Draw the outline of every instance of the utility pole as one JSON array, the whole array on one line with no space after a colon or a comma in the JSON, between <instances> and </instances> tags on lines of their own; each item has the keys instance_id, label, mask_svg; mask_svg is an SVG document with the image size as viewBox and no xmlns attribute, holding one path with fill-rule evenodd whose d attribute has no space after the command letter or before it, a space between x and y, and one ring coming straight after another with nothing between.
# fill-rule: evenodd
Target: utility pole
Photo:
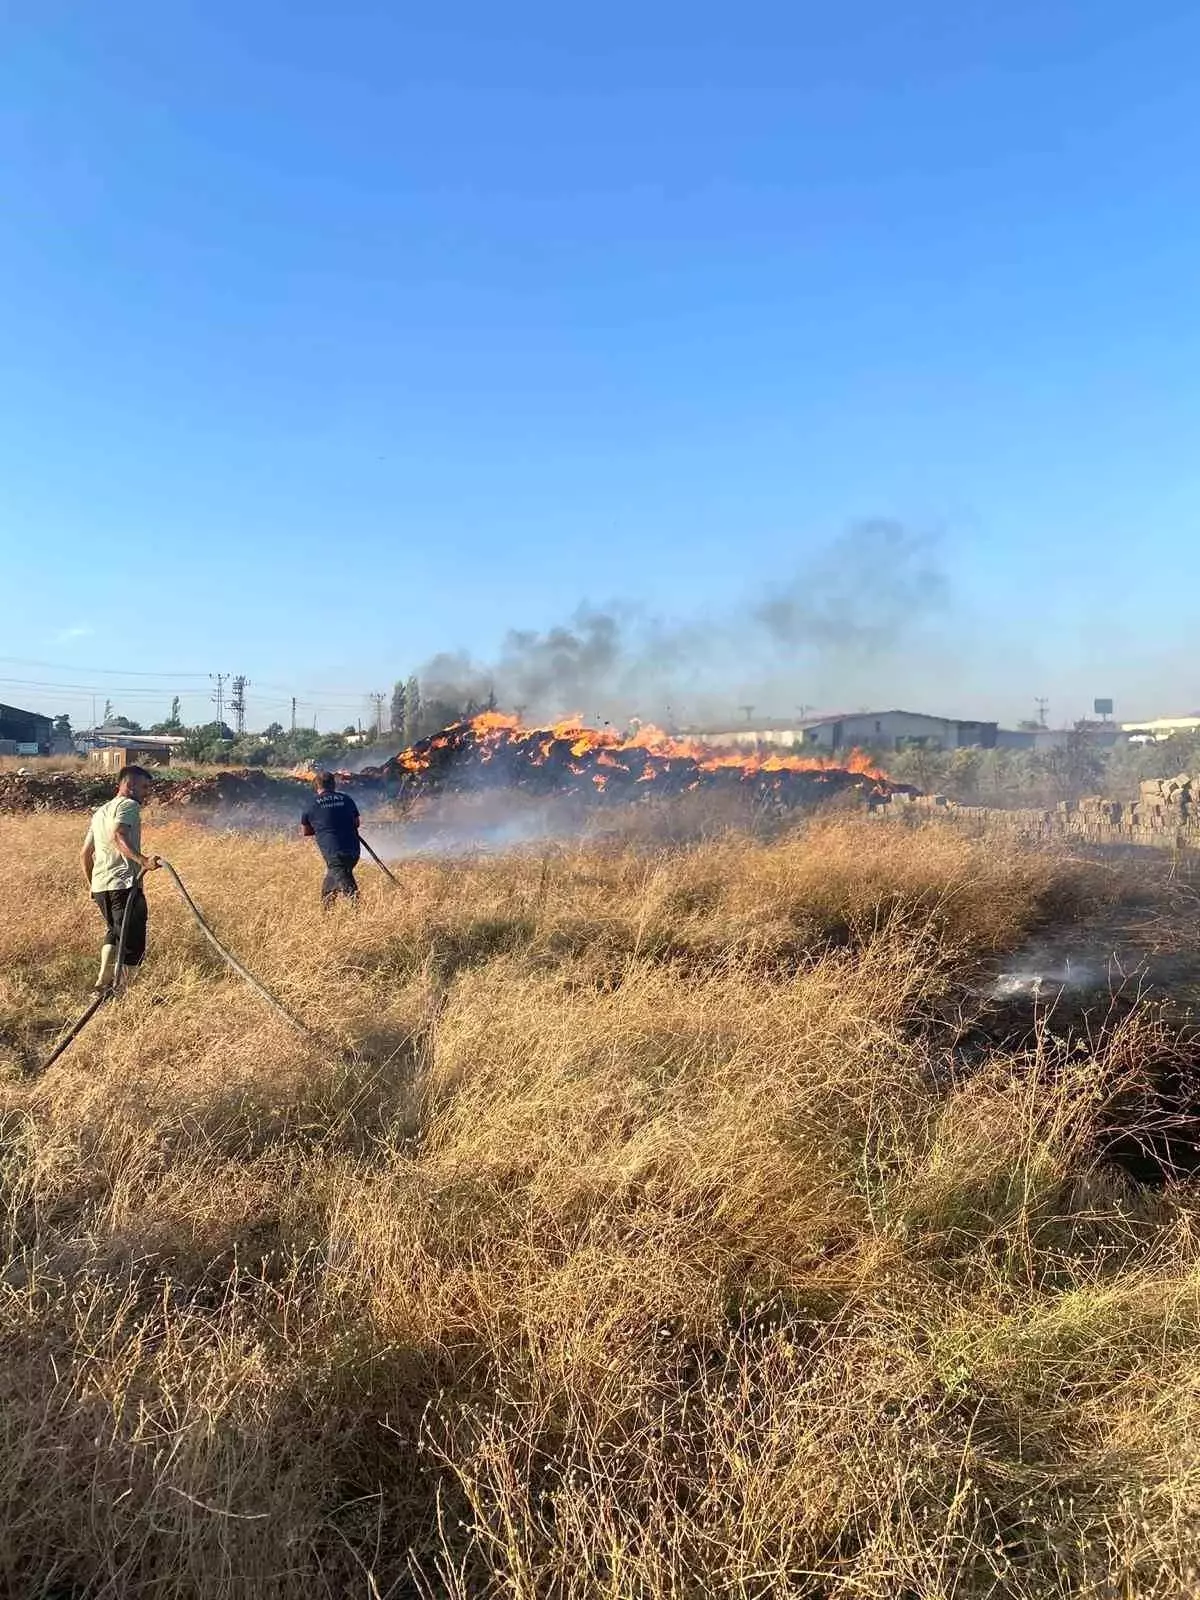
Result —
<instances>
[{"instance_id":1,"label":"utility pole","mask_svg":"<svg viewBox=\"0 0 1200 1600\"><path fill-rule=\"evenodd\" d=\"M386 696L383 692L370 692L367 697L374 707L374 730L376 738L382 738L384 730L383 721L383 708Z\"/></svg>"},{"instance_id":2,"label":"utility pole","mask_svg":"<svg viewBox=\"0 0 1200 1600\"><path fill-rule=\"evenodd\" d=\"M244 675L240 674L233 677L229 703L230 709L235 718L235 729L239 737L245 733L245 691L249 681Z\"/></svg>"},{"instance_id":3,"label":"utility pole","mask_svg":"<svg viewBox=\"0 0 1200 1600\"><path fill-rule=\"evenodd\" d=\"M739 708L744 712L747 724L749 725L753 716L754 706L751 704L743 704Z\"/></svg>"},{"instance_id":4,"label":"utility pole","mask_svg":"<svg viewBox=\"0 0 1200 1600\"><path fill-rule=\"evenodd\" d=\"M1035 705L1037 709L1039 722L1042 727L1047 727L1047 713L1049 702L1048 697L1035 697Z\"/></svg>"},{"instance_id":5,"label":"utility pole","mask_svg":"<svg viewBox=\"0 0 1200 1600\"><path fill-rule=\"evenodd\" d=\"M292 695L291 702L291 734L294 736L296 732L296 697Z\"/></svg>"},{"instance_id":6,"label":"utility pole","mask_svg":"<svg viewBox=\"0 0 1200 1600\"><path fill-rule=\"evenodd\" d=\"M218 726L222 725L224 720L224 685L229 675L228 673L209 673L210 679L214 681L216 686L212 696L216 706L216 719Z\"/></svg>"}]
</instances>

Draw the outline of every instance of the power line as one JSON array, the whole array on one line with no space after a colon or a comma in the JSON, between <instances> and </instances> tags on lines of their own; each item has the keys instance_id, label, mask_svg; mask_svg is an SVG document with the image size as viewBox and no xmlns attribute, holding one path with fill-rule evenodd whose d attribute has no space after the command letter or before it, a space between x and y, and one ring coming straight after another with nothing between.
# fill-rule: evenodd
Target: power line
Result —
<instances>
[{"instance_id":1,"label":"power line","mask_svg":"<svg viewBox=\"0 0 1200 1600\"><path fill-rule=\"evenodd\" d=\"M213 674L188 670L166 671L148 671L118 667L111 668L79 663L58 663L29 658L0 655L0 662L74 673L89 673L103 677L157 679L172 683L182 679L204 680L213 678ZM151 695L158 692L151 687L126 688L121 683L105 685L51 682L47 680L0 676L0 682L19 686L74 690L79 692L132 693ZM361 693L349 689L331 688L309 688L296 691L303 702L336 703L350 706L361 704ZM286 699L293 693L293 685L257 680L258 688L276 691Z\"/></svg>"},{"instance_id":2,"label":"power line","mask_svg":"<svg viewBox=\"0 0 1200 1600\"><path fill-rule=\"evenodd\" d=\"M322 703L361 704L363 697L361 692L342 689L322 688L299 688L294 691L301 697ZM257 688L272 689L290 695L293 691L293 686L280 684L256 679Z\"/></svg>"},{"instance_id":3,"label":"power line","mask_svg":"<svg viewBox=\"0 0 1200 1600\"><path fill-rule=\"evenodd\" d=\"M164 696L165 689L117 684L77 683L0 677L0 685L11 688L111 697L132 698L158 701ZM300 704L356 707L361 705L361 696L328 694L311 690L307 696L303 695L297 697ZM255 697L269 703L284 705L290 702L291 692L285 689L276 697ZM184 688L182 697L194 699L205 694L202 688Z\"/></svg>"},{"instance_id":4,"label":"power line","mask_svg":"<svg viewBox=\"0 0 1200 1600\"><path fill-rule=\"evenodd\" d=\"M0 662L76 672L87 672L109 675L119 674L123 676L164 678L168 679L193 678L205 678L207 674L188 671L146 671L138 669L97 667L80 663L56 663L35 659L0 655Z\"/></svg>"},{"instance_id":5,"label":"power line","mask_svg":"<svg viewBox=\"0 0 1200 1600\"><path fill-rule=\"evenodd\" d=\"M0 697L19 702L26 694L44 706L49 701L70 699L76 703L101 700L129 709L144 721L153 721L153 708L164 703L171 687L181 700L185 716L194 716L197 722L206 721L201 696L207 697L209 691L193 681L199 674L137 673L140 682L33 679L0 674ZM309 690L294 694L288 686L258 683L259 689L279 688L278 696L255 693L255 708L264 715L274 710L281 722L292 718L308 724L316 721L318 713L336 721L359 715L363 695L340 691ZM246 717L245 692L251 681L242 674L209 673L202 675L211 687L219 721L223 721L227 710L237 716L239 699L243 704L242 718ZM231 697L226 700L226 685L234 675ZM31 658L0 657L0 661L27 661ZM239 694L237 677L245 679ZM181 684L167 681L181 678L189 680ZM161 676L161 685L147 681ZM86 710L80 707L80 715L86 717ZM376 722L383 720L377 709Z\"/></svg>"},{"instance_id":6,"label":"power line","mask_svg":"<svg viewBox=\"0 0 1200 1600\"><path fill-rule=\"evenodd\" d=\"M145 699L161 700L166 693L166 688L153 689L115 685L62 683L36 680L0 678L0 684L12 688L56 691L86 695L95 694L110 697L115 695ZM184 691L193 696L204 693L200 689Z\"/></svg>"}]
</instances>

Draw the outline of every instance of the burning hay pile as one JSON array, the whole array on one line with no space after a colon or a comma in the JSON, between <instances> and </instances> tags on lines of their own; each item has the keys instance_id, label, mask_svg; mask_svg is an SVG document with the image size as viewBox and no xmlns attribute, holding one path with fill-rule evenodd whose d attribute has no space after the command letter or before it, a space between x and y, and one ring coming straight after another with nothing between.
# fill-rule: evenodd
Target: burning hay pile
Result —
<instances>
[{"instance_id":1,"label":"burning hay pile","mask_svg":"<svg viewBox=\"0 0 1200 1600\"><path fill-rule=\"evenodd\" d=\"M677 739L647 724L626 737L610 729L589 729L573 720L534 730L503 714L489 713L455 724L399 753L381 768L359 774L366 783L383 779L402 802L432 794L505 789L543 796L566 796L606 802L634 801L651 794L676 796L695 791L741 795L786 806L810 805L853 791L869 801L887 798L894 792L916 792L894 783L861 752L852 752L843 766L817 756L775 753L764 755L718 750L694 739Z\"/></svg>"}]
</instances>

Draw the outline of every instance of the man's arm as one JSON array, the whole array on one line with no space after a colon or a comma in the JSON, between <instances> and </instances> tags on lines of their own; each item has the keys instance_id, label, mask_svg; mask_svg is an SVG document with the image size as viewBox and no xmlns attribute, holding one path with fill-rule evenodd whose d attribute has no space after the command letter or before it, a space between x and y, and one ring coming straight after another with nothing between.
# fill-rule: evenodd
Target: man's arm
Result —
<instances>
[{"instance_id":1,"label":"man's arm","mask_svg":"<svg viewBox=\"0 0 1200 1600\"><path fill-rule=\"evenodd\" d=\"M114 840L117 849L122 856L145 872L158 868L160 864L158 856L139 853L132 847L125 824L118 824L114 830Z\"/></svg>"},{"instance_id":2,"label":"man's arm","mask_svg":"<svg viewBox=\"0 0 1200 1600\"><path fill-rule=\"evenodd\" d=\"M311 837L315 836L315 831L307 811L302 816L300 820L300 830L302 835L306 837Z\"/></svg>"},{"instance_id":3,"label":"man's arm","mask_svg":"<svg viewBox=\"0 0 1200 1600\"><path fill-rule=\"evenodd\" d=\"M80 853L80 859L86 880L90 888L95 855L95 847L90 826Z\"/></svg>"}]
</instances>

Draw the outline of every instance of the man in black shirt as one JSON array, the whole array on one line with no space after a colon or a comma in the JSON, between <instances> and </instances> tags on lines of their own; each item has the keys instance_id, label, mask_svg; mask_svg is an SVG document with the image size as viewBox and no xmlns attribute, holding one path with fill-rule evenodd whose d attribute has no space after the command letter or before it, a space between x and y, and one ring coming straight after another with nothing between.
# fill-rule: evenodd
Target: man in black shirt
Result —
<instances>
[{"instance_id":1,"label":"man in black shirt","mask_svg":"<svg viewBox=\"0 0 1200 1600\"><path fill-rule=\"evenodd\" d=\"M315 800L303 814L300 825L302 834L316 839L327 869L322 888L322 901L327 907L339 894L354 899L358 893L353 871L360 858L359 813L354 800L347 794L337 791L332 773L321 771L314 775Z\"/></svg>"}]
</instances>

